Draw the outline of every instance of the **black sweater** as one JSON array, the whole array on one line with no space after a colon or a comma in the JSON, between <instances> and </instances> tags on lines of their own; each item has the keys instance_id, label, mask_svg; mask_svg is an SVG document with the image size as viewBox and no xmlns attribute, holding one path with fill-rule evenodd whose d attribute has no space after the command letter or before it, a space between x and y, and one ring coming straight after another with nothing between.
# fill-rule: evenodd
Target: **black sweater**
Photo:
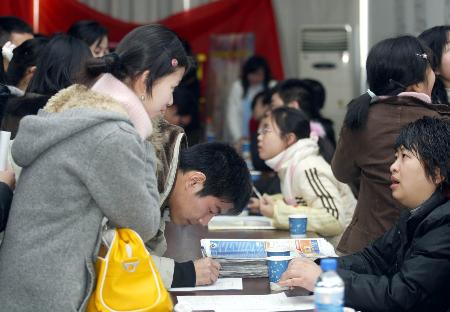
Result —
<instances>
[{"instance_id":1,"label":"black sweater","mask_svg":"<svg viewBox=\"0 0 450 312\"><path fill-rule=\"evenodd\" d=\"M355 254L339 258L339 268L338 273L343 279L345 283L345 305L363 311L446 311L450 304L450 202L441 192L437 191L425 202L413 211L404 213L394 227L362 251Z\"/></svg>"},{"instance_id":2,"label":"black sweater","mask_svg":"<svg viewBox=\"0 0 450 312\"><path fill-rule=\"evenodd\" d=\"M0 182L0 232L4 230L7 222L8 217L12 199L13 195L13 193L7 184Z\"/></svg>"}]
</instances>

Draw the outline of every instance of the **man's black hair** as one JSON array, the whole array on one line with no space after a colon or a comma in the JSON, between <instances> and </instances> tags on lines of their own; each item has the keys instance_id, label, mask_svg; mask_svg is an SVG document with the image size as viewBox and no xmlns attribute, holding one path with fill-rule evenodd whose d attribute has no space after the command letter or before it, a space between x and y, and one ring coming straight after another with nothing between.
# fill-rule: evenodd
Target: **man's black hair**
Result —
<instances>
[{"instance_id":1,"label":"man's black hair","mask_svg":"<svg viewBox=\"0 0 450 312\"><path fill-rule=\"evenodd\" d=\"M32 34L33 33L32 29L27 23L20 19L14 16L0 16L0 27L5 31L9 33L15 32L18 33L28 33Z\"/></svg>"},{"instance_id":2,"label":"man's black hair","mask_svg":"<svg viewBox=\"0 0 450 312\"><path fill-rule=\"evenodd\" d=\"M288 79L281 82L279 84L277 87L277 91L285 106L286 105L293 101L297 101L300 107L300 109L308 115L308 117L313 119L317 117L319 109L314 106L313 99L313 95L308 84L299 79L291 78L293 79Z\"/></svg>"},{"instance_id":3,"label":"man's black hair","mask_svg":"<svg viewBox=\"0 0 450 312\"><path fill-rule=\"evenodd\" d=\"M20 19L14 16L0 16L0 46L2 46L8 41L11 34L12 33L28 33L32 34L33 33L32 29L27 23Z\"/></svg>"},{"instance_id":4,"label":"man's black hair","mask_svg":"<svg viewBox=\"0 0 450 312\"><path fill-rule=\"evenodd\" d=\"M197 193L200 197L210 196L214 196L224 201L232 203L233 207L228 214L239 214L248 203L252 191L250 174L245 162L232 147L226 144L213 142L214 143L206 143L195 145L181 151L180 156L179 169L183 172L194 170L202 172L206 177L203 189Z\"/></svg>"},{"instance_id":5,"label":"man's black hair","mask_svg":"<svg viewBox=\"0 0 450 312\"><path fill-rule=\"evenodd\" d=\"M395 146L396 150L402 147L416 155L423 165L427 175L434 181L436 169L439 169L441 175L444 179L443 185L448 188L449 184L450 156L450 121L429 117L424 117L405 126L401 131L396 141Z\"/></svg>"}]
</instances>

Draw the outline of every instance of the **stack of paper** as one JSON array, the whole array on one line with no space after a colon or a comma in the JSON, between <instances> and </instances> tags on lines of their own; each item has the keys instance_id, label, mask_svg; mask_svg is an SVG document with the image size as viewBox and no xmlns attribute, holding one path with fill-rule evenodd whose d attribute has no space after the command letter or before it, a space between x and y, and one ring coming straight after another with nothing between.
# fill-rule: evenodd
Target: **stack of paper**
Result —
<instances>
[{"instance_id":1,"label":"stack of paper","mask_svg":"<svg viewBox=\"0 0 450 312\"><path fill-rule=\"evenodd\" d=\"M215 258L219 262L221 266L220 273L219 277L236 277L247 278L268 277L268 269L265 260L249 259L237 259Z\"/></svg>"},{"instance_id":2,"label":"stack of paper","mask_svg":"<svg viewBox=\"0 0 450 312\"><path fill-rule=\"evenodd\" d=\"M290 250L293 257L300 256L314 259L322 257L336 257L333 246L323 238L304 239L268 239L264 240L250 239L201 239L201 247L205 252L206 256L214 258L221 263L220 277L267 277L266 252L266 248L286 248Z\"/></svg>"}]
</instances>

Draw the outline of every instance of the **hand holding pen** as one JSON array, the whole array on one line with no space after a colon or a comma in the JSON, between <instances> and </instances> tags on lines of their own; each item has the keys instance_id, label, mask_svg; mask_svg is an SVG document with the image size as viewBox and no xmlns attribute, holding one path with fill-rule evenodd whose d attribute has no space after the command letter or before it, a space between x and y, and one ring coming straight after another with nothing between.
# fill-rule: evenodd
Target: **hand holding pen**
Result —
<instances>
[{"instance_id":1,"label":"hand holding pen","mask_svg":"<svg viewBox=\"0 0 450 312\"><path fill-rule=\"evenodd\" d=\"M208 285L213 283L219 278L220 263L207 256L206 252L203 246L201 248L202 256L203 258L194 261L194 265L196 276L196 286L204 285Z\"/></svg>"},{"instance_id":2,"label":"hand holding pen","mask_svg":"<svg viewBox=\"0 0 450 312\"><path fill-rule=\"evenodd\" d=\"M249 202L248 206L251 212L256 213L261 213L260 209L262 204L266 203L265 202L265 197L266 195L263 196L255 186L252 186L253 191L257 198L255 197L251 197Z\"/></svg>"}]
</instances>

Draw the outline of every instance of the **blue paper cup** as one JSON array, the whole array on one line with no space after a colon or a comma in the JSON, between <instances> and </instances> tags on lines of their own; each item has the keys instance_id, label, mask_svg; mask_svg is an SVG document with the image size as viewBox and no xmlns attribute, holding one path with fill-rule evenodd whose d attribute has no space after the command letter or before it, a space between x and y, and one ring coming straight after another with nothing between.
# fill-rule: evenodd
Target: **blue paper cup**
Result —
<instances>
[{"instance_id":1,"label":"blue paper cup","mask_svg":"<svg viewBox=\"0 0 450 312\"><path fill-rule=\"evenodd\" d=\"M290 256L290 251L288 248L274 247L270 247L266 249L267 257L280 256Z\"/></svg>"},{"instance_id":2,"label":"blue paper cup","mask_svg":"<svg viewBox=\"0 0 450 312\"><path fill-rule=\"evenodd\" d=\"M280 280L281 276L286 270L292 257L290 256L272 256L266 258L268 269L268 274L270 286L271 291L272 290L284 290L289 288L287 287L282 287L277 284Z\"/></svg>"},{"instance_id":3,"label":"blue paper cup","mask_svg":"<svg viewBox=\"0 0 450 312\"><path fill-rule=\"evenodd\" d=\"M306 237L307 223L307 216L305 215L298 214L296 215L290 215L289 218L289 222L290 236L293 238L302 238Z\"/></svg>"}]
</instances>

